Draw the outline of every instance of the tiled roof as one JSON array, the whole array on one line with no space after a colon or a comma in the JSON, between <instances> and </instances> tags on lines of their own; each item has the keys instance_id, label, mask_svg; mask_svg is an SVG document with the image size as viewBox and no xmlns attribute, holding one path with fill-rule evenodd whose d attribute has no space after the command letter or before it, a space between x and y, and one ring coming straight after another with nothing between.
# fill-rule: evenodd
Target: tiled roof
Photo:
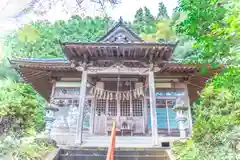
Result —
<instances>
[{"instance_id":1,"label":"tiled roof","mask_svg":"<svg viewBox=\"0 0 240 160\"><path fill-rule=\"evenodd\" d=\"M67 76L69 76L69 74L80 77L78 76L82 75L73 67L71 65L66 59L67 58L25 58L21 59L14 59L10 60L12 67L16 69L20 74L26 82L32 84L35 90L39 92L42 96L46 98L46 100L49 100L51 93L51 87L52 85L50 81L52 77L52 73L58 73L58 75L62 77ZM186 76L190 74L190 75L195 74L199 72L201 68L201 65L175 64L177 63L167 63L165 64L160 66L161 70L158 72L154 74L158 75L161 75L165 73L173 74L182 74Z\"/></svg>"}]
</instances>

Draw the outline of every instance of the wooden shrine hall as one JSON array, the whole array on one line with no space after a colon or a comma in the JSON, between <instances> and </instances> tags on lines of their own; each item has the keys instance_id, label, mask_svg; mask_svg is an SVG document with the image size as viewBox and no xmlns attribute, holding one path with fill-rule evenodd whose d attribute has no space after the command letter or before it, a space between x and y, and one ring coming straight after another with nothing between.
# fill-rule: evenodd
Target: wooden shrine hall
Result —
<instances>
[{"instance_id":1,"label":"wooden shrine hall","mask_svg":"<svg viewBox=\"0 0 240 160\"><path fill-rule=\"evenodd\" d=\"M192 121L190 104L198 97L198 93L204 86L207 77L211 76L215 72L211 69L211 74L203 75L199 74L201 65L192 65L172 63L170 59L177 43L151 43L145 42L120 20L118 23L96 42L88 43L84 43L60 42L65 58L51 58L47 59L27 58L15 58L10 60L11 64L21 75L25 82L32 84L33 88L49 102L49 106L47 110L46 128L50 136L60 145L94 145L92 141L98 139L109 139L113 121L116 122L117 137L125 139L123 146L129 144L127 137L132 137L136 141L140 141L151 146L158 145L163 138L166 142L169 137L174 139L187 138L192 133ZM100 142L96 146L105 144Z\"/></svg>"}]
</instances>

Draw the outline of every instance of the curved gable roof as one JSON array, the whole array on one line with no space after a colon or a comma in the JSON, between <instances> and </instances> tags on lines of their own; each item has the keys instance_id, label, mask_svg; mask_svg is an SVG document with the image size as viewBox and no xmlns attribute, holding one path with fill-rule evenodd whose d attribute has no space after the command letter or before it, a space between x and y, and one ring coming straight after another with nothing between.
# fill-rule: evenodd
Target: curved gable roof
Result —
<instances>
[{"instance_id":1,"label":"curved gable roof","mask_svg":"<svg viewBox=\"0 0 240 160\"><path fill-rule=\"evenodd\" d=\"M103 36L97 41L99 42L143 42L143 41L134 31L124 24L124 23L121 17L118 23L114 26Z\"/></svg>"}]
</instances>

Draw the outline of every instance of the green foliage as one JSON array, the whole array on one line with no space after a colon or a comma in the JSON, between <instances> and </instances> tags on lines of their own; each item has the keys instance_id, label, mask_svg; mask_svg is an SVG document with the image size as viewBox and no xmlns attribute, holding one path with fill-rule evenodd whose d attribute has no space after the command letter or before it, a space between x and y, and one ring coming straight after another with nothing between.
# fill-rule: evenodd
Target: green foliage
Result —
<instances>
[{"instance_id":1,"label":"green foliage","mask_svg":"<svg viewBox=\"0 0 240 160\"><path fill-rule=\"evenodd\" d=\"M19 140L19 137L11 134L5 137L1 137L0 144L0 159L4 159L23 160L43 160L46 153L50 151L55 148L52 145L41 142L36 143L35 139L34 137L20 138Z\"/></svg>"},{"instance_id":2,"label":"green foliage","mask_svg":"<svg viewBox=\"0 0 240 160\"><path fill-rule=\"evenodd\" d=\"M199 103L196 103L193 107L195 122L193 128L193 135L191 139L184 143L178 142L174 145L174 150L179 160L188 160L215 159L224 160L235 159L240 158L240 154L234 149L233 144L237 142L238 144L236 137L240 137L240 132L239 128L235 129L235 127L240 126L240 79L240 69L235 67L229 67L222 73L216 76L208 83L206 88L201 92L200 99ZM233 137L233 133L235 134Z\"/></svg>"},{"instance_id":3,"label":"green foliage","mask_svg":"<svg viewBox=\"0 0 240 160\"><path fill-rule=\"evenodd\" d=\"M143 18L144 22L148 24L153 22L155 19L153 15L151 14L150 10L146 7L144 7L144 17Z\"/></svg>"},{"instance_id":4,"label":"green foliage","mask_svg":"<svg viewBox=\"0 0 240 160\"><path fill-rule=\"evenodd\" d=\"M235 132L235 127L240 126L240 78L240 69L237 67L228 67L222 71L223 72L213 78L208 84L206 88L201 92L199 102L194 104L193 108L195 123L193 127L193 134L192 139L185 142L179 142L174 145L174 150L179 160L212 160L217 159L221 160L240 159L240 154L235 149L233 144L240 143L230 135L234 132L236 137L240 137L239 130ZM218 62L227 62L231 64L238 64L239 56L239 50L237 49L239 45L239 22L240 18L239 13L239 1L233 1L230 3L223 5L222 1L214 0L201 1L199 0L194 1L188 0L179 0L179 10L188 14L185 20L177 24L177 33L184 34L194 40L193 48L197 51L196 53L191 55L190 60L205 63L210 63L214 68ZM202 67L202 72L207 72L206 67Z\"/></svg>"},{"instance_id":5,"label":"green foliage","mask_svg":"<svg viewBox=\"0 0 240 160\"><path fill-rule=\"evenodd\" d=\"M144 23L143 16L144 18L144 13L142 8L140 8L136 11L135 16L134 23Z\"/></svg>"},{"instance_id":6,"label":"green foliage","mask_svg":"<svg viewBox=\"0 0 240 160\"><path fill-rule=\"evenodd\" d=\"M0 80L2 80L8 78L14 80L18 80L19 78L18 74L13 70L11 69L7 59L5 58L4 57L2 61L0 61Z\"/></svg>"},{"instance_id":7,"label":"green foliage","mask_svg":"<svg viewBox=\"0 0 240 160\"><path fill-rule=\"evenodd\" d=\"M163 20L155 22L156 31L153 33L145 32L139 35L146 41L154 42L159 41L157 42L161 41L170 40L174 40L176 39L176 35L175 32L171 26L171 20L167 19Z\"/></svg>"},{"instance_id":8,"label":"green foliage","mask_svg":"<svg viewBox=\"0 0 240 160\"><path fill-rule=\"evenodd\" d=\"M199 52L197 49L193 49L192 46L195 42L194 39L181 34L177 34L175 30L175 26L180 23L185 19L186 15L186 14L177 10L175 11L174 12L172 17L169 17L167 14L166 8L162 2L160 3L159 4L159 10L158 17L154 19L152 15L151 15L149 10L145 7L144 11L141 7L137 12L136 11L133 27L143 40L144 40L148 42L163 42L167 41L178 40L179 42L173 54L173 59L178 61L182 63L189 63L193 58L195 62L199 60ZM150 16L146 16L149 15L150 13ZM151 18L146 18L149 17Z\"/></svg>"},{"instance_id":9,"label":"green foliage","mask_svg":"<svg viewBox=\"0 0 240 160\"><path fill-rule=\"evenodd\" d=\"M220 88L224 86L224 88L231 90L236 96L237 97L239 97L240 89L240 69L237 67L229 67L224 69L222 74L213 78L212 81L214 88Z\"/></svg>"},{"instance_id":10,"label":"green foliage","mask_svg":"<svg viewBox=\"0 0 240 160\"><path fill-rule=\"evenodd\" d=\"M192 139L188 139L188 140L184 142L178 141L174 142L173 152L176 154L176 159L179 160L237 160L240 158L240 154L236 153L234 148L233 147L233 143L228 137L228 133L222 133L221 135L217 135L214 137L219 137L222 144L220 145L213 145L215 146L210 145L206 145L199 143L194 142ZM239 131L240 131L240 130L236 130Z\"/></svg>"},{"instance_id":11,"label":"green foliage","mask_svg":"<svg viewBox=\"0 0 240 160\"><path fill-rule=\"evenodd\" d=\"M179 9L184 12L188 14L184 21L177 25L177 29L178 33L186 34L191 37L196 41L193 47L201 50L201 58L208 62L220 61L233 60L237 59L230 58L237 54L231 50L239 45L239 41L240 29L240 25L239 7L239 1L234 1L226 5L219 5L222 0L210 0L204 1L198 0L194 1L188 0L179 0Z\"/></svg>"},{"instance_id":12,"label":"green foliage","mask_svg":"<svg viewBox=\"0 0 240 160\"><path fill-rule=\"evenodd\" d=\"M38 99L37 94L32 88L30 85L22 83L18 83L14 82L11 80L2 80L0 83L0 116L12 116L21 121L21 129L25 130L26 135L27 134L31 134L35 132L35 130L40 131L43 129L44 123L43 118L44 114L43 107L39 102Z\"/></svg>"},{"instance_id":13,"label":"green foliage","mask_svg":"<svg viewBox=\"0 0 240 160\"><path fill-rule=\"evenodd\" d=\"M46 57L44 58L53 57L63 57L64 55L61 48L59 44L59 39L63 42L90 42L95 41L102 36L107 29L107 25L111 25L112 21L107 18L87 18L83 19L77 16L73 16L70 20L66 21L59 20L54 23L53 24L47 21L38 21L34 23L25 26L19 30L14 32L6 38L5 45L5 51L7 56L24 57L29 57L27 58L36 57ZM28 33L30 29L30 34Z\"/></svg>"},{"instance_id":14,"label":"green foliage","mask_svg":"<svg viewBox=\"0 0 240 160\"><path fill-rule=\"evenodd\" d=\"M136 11L135 16L134 22L132 26L133 28L138 34L144 33L148 34L157 32L156 31L156 27L155 18L151 13L150 10L146 7L144 7L144 9L141 8Z\"/></svg>"},{"instance_id":15,"label":"green foliage","mask_svg":"<svg viewBox=\"0 0 240 160\"><path fill-rule=\"evenodd\" d=\"M159 4L158 11L157 20L168 19L169 17L167 11L167 9L163 2L160 2Z\"/></svg>"},{"instance_id":16,"label":"green foliage","mask_svg":"<svg viewBox=\"0 0 240 160\"><path fill-rule=\"evenodd\" d=\"M239 114L240 110L240 99L233 94L230 90L223 88L214 89L214 87L212 86L207 86L209 87L205 88L201 95L200 100L200 104L195 106L194 105L195 111L195 118L196 122L194 125L194 131L193 129L194 134L193 138L196 142L200 142L203 140L203 135L207 137L204 137L205 138L209 140L205 142L215 144L216 142L214 138L213 137L220 132L226 131L230 130L234 126L238 124L237 115Z\"/></svg>"}]
</instances>

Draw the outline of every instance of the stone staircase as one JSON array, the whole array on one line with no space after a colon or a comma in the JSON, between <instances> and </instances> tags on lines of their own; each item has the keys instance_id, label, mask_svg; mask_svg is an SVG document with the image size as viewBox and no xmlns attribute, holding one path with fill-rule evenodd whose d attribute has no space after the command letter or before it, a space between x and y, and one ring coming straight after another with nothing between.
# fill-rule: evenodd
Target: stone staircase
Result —
<instances>
[{"instance_id":1,"label":"stone staircase","mask_svg":"<svg viewBox=\"0 0 240 160\"><path fill-rule=\"evenodd\" d=\"M156 148L116 148L115 151L115 155L114 160L170 160L170 159L166 151L166 149ZM61 149L58 153L58 157L53 160L106 160L106 157L108 148L97 148L85 147L87 148L82 148L76 149L78 148L72 149Z\"/></svg>"},{"instance_id":2,"label":"stone staircase","mask_svg":"<svg viewBox=\"0 0 240 160\"><path fill-rule=\"evenodd\" d=\"M173 159L169 153L171 146L170 144L174 139L167 137L163 137L159 138L159 142L160 142L158 146L152 146L152 137L134 137L136 136L131 137L117 136L116 139L115 157L114 160L171 160ZM106 160L107 153L110 142L110 136L84 136L82 146L68 145L58 145L58 150L55 154L54 158L49 158L45 160Z\"/></svg>"}]
</instances>

